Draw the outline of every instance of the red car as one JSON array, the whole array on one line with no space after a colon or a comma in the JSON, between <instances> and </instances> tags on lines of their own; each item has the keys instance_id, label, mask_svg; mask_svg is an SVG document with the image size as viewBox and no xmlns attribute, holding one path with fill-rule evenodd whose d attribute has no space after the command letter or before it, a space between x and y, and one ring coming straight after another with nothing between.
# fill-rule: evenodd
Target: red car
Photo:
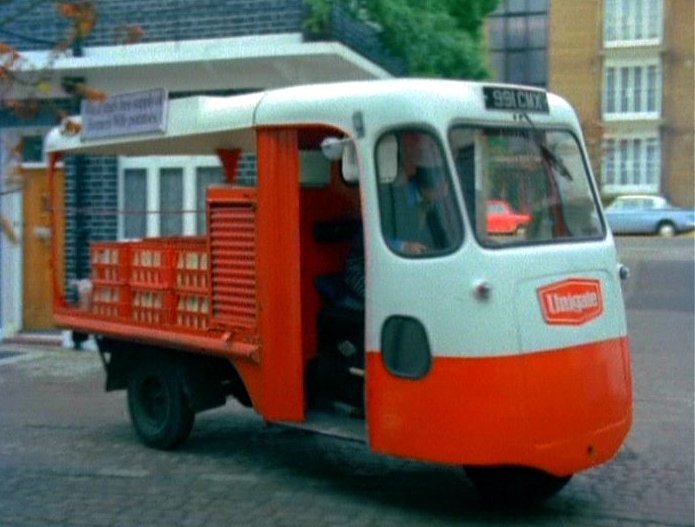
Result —
<instances>
[{"instance_id":1,"label":"red car","mask_svg":"<svg viewBox=\"0 0 695 527\"><path fill-rule=\"evenodd\" d=\"M505 200L489 200L487 203L487 228L489 234L516 234L521 229L525 228L531 221L531 214L517 213Z\"/></svg>"}]
</instances>

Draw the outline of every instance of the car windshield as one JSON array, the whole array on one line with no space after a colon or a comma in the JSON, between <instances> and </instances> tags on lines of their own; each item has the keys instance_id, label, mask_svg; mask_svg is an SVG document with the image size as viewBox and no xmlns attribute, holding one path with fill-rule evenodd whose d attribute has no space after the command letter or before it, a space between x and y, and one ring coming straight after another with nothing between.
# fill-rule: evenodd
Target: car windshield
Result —
<instances>
[{"instance_id":1,"label":"car windshield","mask_svg":"<svg viewBox=\"0 0 695 527\"><path fill-rule=\"evenodd\" d=\"M582 238L601 238L605 233L597 208L597 203L589 182L589 176L579 144L570 132L559 130L540 130L534 127L515 128L476 127L460 125L451 129L449 139L469 219L477 238L482 245L494 247L515 244L542 243ZM507 203L509 208L502 217L491 214L491 205Z\"/></svg>"}]
</instances>

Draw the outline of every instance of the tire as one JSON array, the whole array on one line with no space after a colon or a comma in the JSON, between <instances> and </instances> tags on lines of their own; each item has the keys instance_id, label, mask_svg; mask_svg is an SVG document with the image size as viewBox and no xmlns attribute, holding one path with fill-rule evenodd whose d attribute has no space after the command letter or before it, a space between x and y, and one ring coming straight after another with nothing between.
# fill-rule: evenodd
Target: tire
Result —
<instances>
[{"instance_id":1,"label":"tire","mask_svg":"<svg viewBox=\"0 0 695 527\"><path fill-rule=\"evenodd\" d=\"M128 407L132 424L138 436L145 445L156 449L169 450L178 447L188 438L194 423L194 414L184 394L183 383L176 367L176 363L169 357L160 357L159 360L151 360L136 364L128 377L127 392Z\"/></svg>"},{"instance_id":2,"label":"tire","mask_svg":"<svg viewBox=\"0 0 695 527\"><path fill-rule=\"evenodd\" d=\"M676 233L675 225L669 221L664 221L659 224L657 228L657 234L662 237L673 237Z\"/></svg>"},{"instance_id":3,"label":"tire","mask_svg":"<svg viewBox=\"0 0 695 527\"><path fill-rule=\"evenodd\" d=\"M572 476L559 477L537 469L523 467L505 466L493 466L491 467L466 467L466 473L484 502L492 505L517 507L531 505L545 500L557 494L570 480Z\"/></svg>"}]
</instances>

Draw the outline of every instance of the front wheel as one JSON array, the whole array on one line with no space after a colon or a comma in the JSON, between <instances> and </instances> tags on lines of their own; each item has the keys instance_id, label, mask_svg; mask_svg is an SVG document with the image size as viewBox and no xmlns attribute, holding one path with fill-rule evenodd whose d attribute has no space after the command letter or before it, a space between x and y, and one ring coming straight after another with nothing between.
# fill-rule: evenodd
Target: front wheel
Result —
<instances>
[{"instance_id":1,"label":"front wheel","mask_svg":"<svg viewBox=\"0 0 695 527\"><path fill-rule=\"evenodd\" d=\"M526 467L502 466L493 466L489 467L466 467L466 473L469 478L484 501L495 505L518 506L528 505L548 499L560 491L568 482L572 476L559 477L540 470Z\"/></svg>"},{"instance_id":2,"label":"front wheel","mask_svg":"<svg viewBox=\"0 0 695 527\"><path fill-rule=\"evenodd\" d=\"M129 376L127 388L128 406L132 424L137 434L146 446L167 450L180 446L188 437L192 429L194 421L194 414L184 394L183 383L173 360L165 356L137 364Z\"/></svg>"}]
</instances>

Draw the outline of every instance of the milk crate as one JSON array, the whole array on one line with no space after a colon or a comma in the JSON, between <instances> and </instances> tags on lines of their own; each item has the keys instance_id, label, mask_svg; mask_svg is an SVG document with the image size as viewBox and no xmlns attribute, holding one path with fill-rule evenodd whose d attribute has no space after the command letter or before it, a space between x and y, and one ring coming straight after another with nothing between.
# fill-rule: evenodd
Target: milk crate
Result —
<instances>
[{"instance_id":1,"label":"milk crate","mask_svg":"<svg viewBox=\"0 0 695 527\"><path fill-rule=\"evenodd\" d=\"M174 291L168 288L154 286L148 287L137 285L131 286L132 304L132 320L138 323L148 325L163 326L172 324L174 317Z\"/></svg>"},{"instance_id":2,"label":"milk crate","mask_svg":"<svg viewBox=\"0 0 695 527\"><path fill-rule=\"evenodd\" d=\"M144 241L132 243L130 253L131 270L130 271L130 282L133 286L144 287L160 286L165 287L171 287L172 283L173 259L173 249L166 244L158 240L144 240Z\"/></svg>"},{"instance_id":3,"label":"milk crate","mask_svg":"<svg viewBox=\"0 0 695 527\"><path fill-rule=\"evenodd\" d=\"M95 242L91 244L90 254L91 272L92 280L97 280L113 282L127 282L130 277L130 244L122 242Z\"/></svg>"},{"instance_id":4,"label":"milk crate","mask_svg":"<svg viewBox=\"0 0 695 527\"><path fill-rule=\"evenodd\" d=\"M130 287L124 283L116 283L109 281L94 280L92 283L91 301L89 307L89 311L94 315L105 318L112 319L125 319L129 318L131 306L131 294Z\"/></svg>"},{"instance_id":5,"label":"milk crate","mask_svg":"<svg viewBox=\"0 0 695 527\"><path fill-rule=\"evenodd\" d=\"M210 309L210 300L207 294L201 294L181 292L177 292L176 297L175 323L177 327L195 330L207 330L209 321Z\"/></svg>"},{"instance_id":6,"label":"milk crate","mask_svg":"<svg viewBox=\"0 0 695 527\"><path fill-rule=\"evenodd\" d=\"M208 288L208 283L209 261L206 246L198 247L193 246L189 247L177 247L174 254L175 268L174 272L175 280L175 289L180 290L207 292Z\"/></svg>"}]
</instances>

